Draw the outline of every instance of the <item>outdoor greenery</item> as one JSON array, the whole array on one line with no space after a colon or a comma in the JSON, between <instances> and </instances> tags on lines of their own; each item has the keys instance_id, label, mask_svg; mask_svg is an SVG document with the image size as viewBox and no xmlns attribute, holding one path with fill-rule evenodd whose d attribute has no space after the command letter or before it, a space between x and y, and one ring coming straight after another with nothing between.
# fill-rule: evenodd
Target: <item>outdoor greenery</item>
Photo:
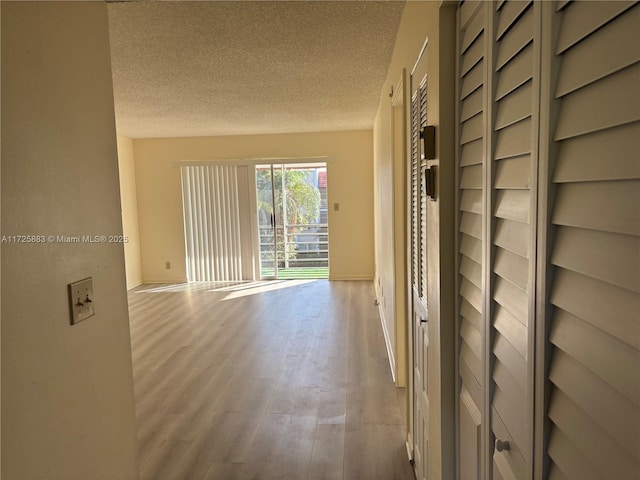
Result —
<instances>
[{"instance_id":1,"label":"outdoor greenery","mask_svg":"<svg viewBox=\"0 0 640 480\"><path fill-rule=\"evenodd\" d=\"M315 223L319 215L320 203L321 198L319 190L307 180L307 173L302 170L285 169L286 206L287 225ZM273 212L273 208L271 192L272 187L271 182L270 170L257 170L258 209L261 215L266 215L267 219ZM282 211L282 197L283 193L282 182L282 170L274 169L275 200L277 217L281 219ZM292 233L297 232L292 229Z\"/></svg>"},{"instance_id":2,"label":"outdoor greenery","mask_svg":"<svg viewBox=\"0 0 640 480\"><path fill-rule=\"evenodd\" d=\"M286 201L286 212L287 240L292 239L294 235L305 230L307 228L297 226L317 222L321 203L321 196L319 191L308 177L309 171L290 169L284 169L285 179L285 188L283 193L282 177L283 169L273 169L273 185L271 178L271 169L258 169L256 172L258 213L260 225L271 225L270 217L274 214L274 206L273 202L275 197L276 220L279 226L283 226L283 194ZM294 242L285 242L283 229L278 228L277 254L278 262L282 267L286 266L285 259L293 259L297 257L296 246ZM273 255L267 251L261 253L263 261L273 261ZM275 191L274 198L272 194L272 187ZM285 257L285 244L287 252Z\"/></svg>"}]
</instances>

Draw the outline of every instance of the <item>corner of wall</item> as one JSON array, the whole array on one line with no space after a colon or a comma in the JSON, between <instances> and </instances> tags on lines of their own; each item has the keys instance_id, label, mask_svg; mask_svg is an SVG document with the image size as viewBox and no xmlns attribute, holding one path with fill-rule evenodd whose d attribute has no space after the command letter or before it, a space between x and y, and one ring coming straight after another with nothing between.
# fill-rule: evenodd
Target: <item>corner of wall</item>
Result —
<instances>
[{"instance_id":1,"label":"corner of wall","mask_svg":"<svg viewBox=\"0 0 640 480\"><path fill-rule=\"evenodd\" d=\"M127 289L130 290L143 283L142 274L138 218L138 209L134 152L132 139L118 135L117 140L119 175L123 233Z\"/></svg>"}]
</instances>

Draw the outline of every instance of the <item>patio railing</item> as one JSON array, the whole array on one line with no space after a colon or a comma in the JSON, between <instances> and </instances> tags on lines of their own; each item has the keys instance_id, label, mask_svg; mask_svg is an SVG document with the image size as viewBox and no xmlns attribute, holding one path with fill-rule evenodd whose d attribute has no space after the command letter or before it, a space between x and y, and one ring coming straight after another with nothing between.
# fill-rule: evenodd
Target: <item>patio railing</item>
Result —
<instances>
[{"instance_id":1,"label":"patio railing","mask_svg":"<svg viewBox=\"0 0 640 480\"><path fill-rule=\"evenodd\" d=\"M328 225L324 224L299 224L287 225L286 229L281 225L276 226L277 248L276 256L279 269L314 268L328 268ZM274 265L274 240L272 227L259 227L261 266L262 270L272 270Z\"/></svg>"}]
</instances>

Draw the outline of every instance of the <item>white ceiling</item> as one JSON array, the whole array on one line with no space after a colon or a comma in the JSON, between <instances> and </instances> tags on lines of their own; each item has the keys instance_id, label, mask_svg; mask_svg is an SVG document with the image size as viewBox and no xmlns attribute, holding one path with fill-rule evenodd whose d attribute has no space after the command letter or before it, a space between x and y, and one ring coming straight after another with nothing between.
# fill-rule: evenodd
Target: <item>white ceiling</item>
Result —
<instances>
[{"instance_id":1,"label":"white ceiling","mask_svg":"<svg viewBox=\"0 0 640 480\"><path fill-rule=\"evenodd\" d=\"M134 2L112 3L108 5L111 41L115 104L118 133L132 138L275 133L371 129L389 64L404 3L400 1L177 1L173 2Z\"/></svg>"}]
</instances>

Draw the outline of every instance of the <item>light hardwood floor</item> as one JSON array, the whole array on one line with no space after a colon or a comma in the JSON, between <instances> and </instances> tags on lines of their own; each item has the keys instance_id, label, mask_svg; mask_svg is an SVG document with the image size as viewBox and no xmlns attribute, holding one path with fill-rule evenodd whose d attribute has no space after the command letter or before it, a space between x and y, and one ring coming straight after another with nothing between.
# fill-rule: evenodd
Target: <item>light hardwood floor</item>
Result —
<instances>
[{"instance_id":1,"label":"light hardwood floor","mask_svg":"<svg viewBox=\"0 0 640 480\"><path fill-rule=\"evenodd\" d=\"M404 445L404 392L394 387L371 282L329 282L323 279L223 286L212 284L140 287L129 293L130 314L141 478L154 480L341 479L413 480L413 476Z\"/></svg>"}]
</instances>

